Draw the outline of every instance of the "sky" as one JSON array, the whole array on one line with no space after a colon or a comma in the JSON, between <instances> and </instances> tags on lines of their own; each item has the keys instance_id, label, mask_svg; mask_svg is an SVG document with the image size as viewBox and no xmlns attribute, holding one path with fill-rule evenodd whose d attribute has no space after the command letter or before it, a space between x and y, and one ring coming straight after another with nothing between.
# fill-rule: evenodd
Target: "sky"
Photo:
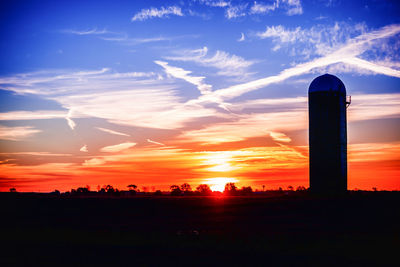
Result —
<instances>
[{"instance_id":1,"label":"sky","mask_svg":"<svg viewBox=\"0 0 400 267\"><path fill-rule=\"evenodd\" d=\"M189 183L194 187L206 183L216 190L227 182L234 182L239 186L272 189L302 186L308 187L308 121L307 98L308 86L314 78L326 73L334 74L343 81L353 100L348 110L348 188L356 189L400 190L400 15L400 3L396 1L282 0L249 1L199 0L177 1L1 1L0 10L0 192L13 187L20 191L50 192L56 189L63 191L87 185L94 190L110 184L123 190L130 184L136 184L143 190L166 190L173 184Z\"/></svg>"}]
</instances>

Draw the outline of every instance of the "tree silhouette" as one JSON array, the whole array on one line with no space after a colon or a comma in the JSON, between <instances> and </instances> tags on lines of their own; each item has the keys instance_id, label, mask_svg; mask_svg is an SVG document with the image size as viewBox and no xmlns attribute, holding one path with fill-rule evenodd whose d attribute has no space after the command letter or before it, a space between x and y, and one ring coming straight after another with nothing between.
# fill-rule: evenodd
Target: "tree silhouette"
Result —
<instances>
[{"instance_id":1,"label":"tree silhouette","mask_svg":"<svg viewBox=\"0 0 400 267\"><path fill-rule=\"evenodd\" d=\"M87 187L81 187L77 188L76 192L80 194L84 194L89 192L89 188Z\"/></svg>"},{"instance_id":2,"label":"tree silhouette","mask_svg":"<svg viewBox=\"0 0 400 267\"><path fill-rule=\"evenodd\" d=\"M290 191L293 191L294 189L294 187L290 185L286 188Z\"/></svg>"},{"instance_id":3,"label":"tree silhouette","mask_svg":"<svg viewBox=\"0 0 400 267\"><path fill-rule=\"evenodd\" d=\"M109 185L105 186L105 191L108 193L114 193L116 191L113 187L112 185Z\"/></svg>"},{"instance_id":4,"label":"tree silhouette","mask_svg":"<svg viewBox=\"0 0 400 267\"><path fill-rule=\"evenodd\" d=\"M246 186L248 187L242 187L242 189L240 190L242 194L247 195L248 195L253 193L253 188L252 190L251 186Z\"/></svg>"},{"instance_id":5,"label":"tree silhouette","mask_svg":"<svg viewBox=\"0 0 400 267\"><path fill-rule=\"evenodd\" d=\"M171 195L176 196L178 196L182 194L182 191L178 185L172 185L170 186L171 194Z\"/></svg>"},{"instance_id":6,"label":"tree silhouette","mask_svg":"<svg viewBox=\"0 0 400 267\"><path fill-rule=\"evenodd\" d=\"M212 192L209 186L210 185L204 184L200 184L200 185L196 187L196 190L199 194L204 195L210 195Z\"/></svg>"},{"instance_id":7,"label":"tree silhouette","mask_svg":"<svg viewBox=\"0 0 400 267\"><path fill-rule=\"evenodd\" d=\"M306 191L306 188L303 186L298 186L296 189L296 191Z\"/></svg>"},{"instance_id":8,"label":"tree silhouette","mask_svg":"<svg viewBox=\"0 0 400 267\"><path fill-rule=\"evenodd\" d=\"M233 195L236 194L237 190L237 188L235 184L236 183L234 183L230 182L232 183L227 183L225 186L224 193L229 195Z\"/></svg>"},{"instance_id":9,"label":"tree silhouette","mask_svg":"<svg viewBox=\"0 0 400 267\"><path fill-rule=\"evenodd\" d=\"M181 185L181 190L186 193L188 193L192 191L191 186L187 183L185 183Z\"/></svg>"},{"instance_id":10,"label":"tree silhouette","mask_svg":"<svg viewBox=\"0 0 400 267\"><path fill-rule=\"evenodd\" d=\"M137 186L133 184L131 184L127 186L129 189L129 194L131 195L135 195L137 192Z\"/></svg>"},{"instance_id":11,"label":"tree silhouette","mask_svg":"<svg viewBox=\"0 0 400 267\"><path fill-rule=\"evenodd\" d=\"M17 192L15 188L11 188L8 190L12 193L16 193Z\"/></svg>"},{"instance_id":12,"label":"tree silhouette","mask_svg":"<svg viewBox=\"0 0 400 267\"><path fill-rule=\"evenodd\" d=\"M131 184L127 186L129 189L130 190L134 190L134 192L137 188L137 185Z\"/></svg>"}]
</instances>

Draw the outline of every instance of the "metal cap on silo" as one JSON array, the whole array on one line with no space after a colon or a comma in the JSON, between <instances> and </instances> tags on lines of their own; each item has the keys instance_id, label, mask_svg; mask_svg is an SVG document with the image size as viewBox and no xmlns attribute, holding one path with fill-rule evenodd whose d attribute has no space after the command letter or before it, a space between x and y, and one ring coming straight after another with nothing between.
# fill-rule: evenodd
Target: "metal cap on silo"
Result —
<instances>
[{"instance_id":1,"label":"metal cap on silo","mask_svg":"<svg viewBox=\"0 0 400 267\"><path fill-rule=\"evenodd\" d=\"M346 90L344 85L342 81L340 79L333 75L329 74L325 74L318 77L313 80L309 87L309 91L307 92L311 93L321 91L338 91L338 92L346 94Z\"/></svg>"}]
</instances>

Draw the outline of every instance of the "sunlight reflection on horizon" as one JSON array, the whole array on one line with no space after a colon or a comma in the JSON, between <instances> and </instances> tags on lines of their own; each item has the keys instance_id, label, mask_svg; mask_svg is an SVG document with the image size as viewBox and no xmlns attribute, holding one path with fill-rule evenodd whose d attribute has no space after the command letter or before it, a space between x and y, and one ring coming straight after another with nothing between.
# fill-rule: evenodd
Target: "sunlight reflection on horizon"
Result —
<instances>
[{"instance_id":1,"label":"sunlight reflection on horizon","mask_svg":"<svg viewBox=\"0 0 400 267\"><path fill-rule=\"evenodd\" d=\"M216 191L223 192L227 183L235 183L239 181L235 178L227 177L217 177L213 178L209 178L204 180L204 183L210 186L210 187L212 191Z\"/></svg>"}]
</instances>

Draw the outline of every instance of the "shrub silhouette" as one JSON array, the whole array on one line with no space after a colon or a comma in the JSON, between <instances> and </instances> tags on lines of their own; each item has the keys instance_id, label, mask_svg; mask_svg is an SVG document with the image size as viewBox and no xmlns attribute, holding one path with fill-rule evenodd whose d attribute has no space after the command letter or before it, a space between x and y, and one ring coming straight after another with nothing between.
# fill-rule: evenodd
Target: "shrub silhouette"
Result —
<instances>
[{"instance_id":1,"label":"shrub silhouette","mask_svg":"<svg viewBox=\"0 0 400 267\"><path fill-rule=\"evenodd\" d=\"M253 188L252 190L251 186L246 186L248 187L243 186L245 187L242 187L241 191L240 189L241 194L245 195L249 195L253 193Z\"/></svg>"},{"instance_id":2,"label":"shrub silhouette","mask_svg":"<svg viewBox=\"0 0 400 267\"><path fill-rule=\"evenodd\" d=\"M178 196L182 194L182 191L178 185L171 185L170 188L171 192L170 194L174 196Z\"/></svg>"},{"instance_id":3,"label":"shrub silhouette","mask_svg":"<svg viewBox=\"0 0 400 267\"><path fill-rule=\"evenodd\" d=\"M200 194L201 195L210 195L212 192L209 186L210 185L204 184L200 184L200 185L196 187L196 192Z\"/></svg>"},{"instance_id":4,"label":"shrub silhouette","mask_svg":"<svg viewBox=\"0 0 400 267\"><path fill-rule=\"evenodd\" d=\"M131 184L127 186L129 189L129 194L131 195L135 195L137 192L137 186L133 184Z\"/></svg>"},{"instance_id":5,"label":"shrub silhouette","mask_svg":"<svg viewBox=\"0 0 400 267\"><path fill-rule=\"evenodd\" d=\"M156 190L154 193L154 195L159 196L163 195L162 194L161 190Z\"/></svg>"}]
</instances>

